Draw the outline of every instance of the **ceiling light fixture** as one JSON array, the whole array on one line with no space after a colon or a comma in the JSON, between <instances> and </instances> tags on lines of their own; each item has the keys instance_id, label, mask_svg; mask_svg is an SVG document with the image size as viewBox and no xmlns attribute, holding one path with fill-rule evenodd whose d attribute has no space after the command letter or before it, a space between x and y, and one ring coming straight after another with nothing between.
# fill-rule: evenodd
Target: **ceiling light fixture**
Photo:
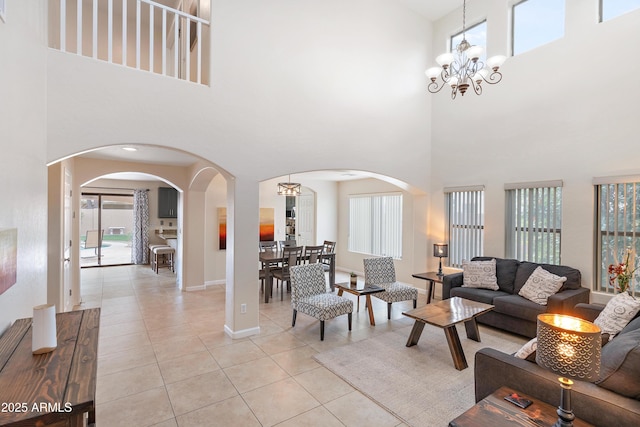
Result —
<instances>
[{"instance_id":1,"label":"ceiling light fixture","mask_svg":"<svg viewBox=\"0 0 640 427\"><path fill-rule=\"evenodd\" d=\"M478 96L482 93L482 83L495 84L501 81L502 75L498 70L507 58L501 55L494 56L486 60L486 64L479 60L484 50L481 46L472 45L465 39L466 25L466 0L463 0L463 22L462 41L456 46L455 53L444 53L435 58L440 67L429 68L425 73L430 81L427 89L432 93L437 93L447 84L452 88L451 96L454 100L459 91L463 97L470 85ZM439 76L442 82L435 82Z\"/></svg>"},{"instance_id":2,"label":"ceiling light fixture","mask_svg":"<svg viewBox=\"0 0 640 427\"><path fill-rule=\"evenodd\" d=\"M122 147L123 150L133 152L137 151L137 148L133 147Z\"/></svg>"},{"instance_id":3,"label":"ceiling light fixture","mask_svg":"<svg viewBox=\"0 0 640 427\"><path fill-rule=\"evenodd\" d=\"M297 183L291 182L291 176L289 173L289 182L284 182L278 183L278 195L291 196L299 196L301 192L301 184Z\"/></svg>"}]
</instances>

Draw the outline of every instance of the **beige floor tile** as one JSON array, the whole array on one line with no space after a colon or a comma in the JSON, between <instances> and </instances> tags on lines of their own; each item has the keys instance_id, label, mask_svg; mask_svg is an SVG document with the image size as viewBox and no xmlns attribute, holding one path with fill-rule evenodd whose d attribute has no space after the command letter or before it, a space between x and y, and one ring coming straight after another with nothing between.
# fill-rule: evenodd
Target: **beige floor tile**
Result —
<instances>
[{"instance_id":1,"label":"beige floor tile","mask_svg":"<svg viewBox=\"0 0 640 427\"><path fill-rule=\"evenodd\" d=\"M353 387L324 367L318 368L298 375L293 378L308 391L315 398L323 404L348 394L355 390Z\"/></svg>"},{"instance_id":2,"label":"beige floor tile","mask_svg":"<svg viewBox=\"0 0 640 427\"><path fill-rule=\"evenodd\" d=\"M293 335L287 332L280 333L266 336L259 336L256 338L252 338L252 341L262 349L266 354L272 355L306 345L304 342L298 339Z\"/></svg>"},{"instance_id":3,"label":"beige floor tile","mask_svg":"<svg viewBox=\"0 0 640 427\"><path fill-rule=\"evenodd\" d=\"M192 330L190 325L187 323L182 323L182 324L170 326L169 327L154 329L148 331L149 338L153 344L164 340L183 337L196 335Z\"/></svg>"},{"instance_id":4,"label":"beige floor tile","mask_svg":"<svg viewBox=\"0 0 640 427\"><path fill-rule=\"evenodd\" d=\"M325 407L341 421L344 425L356 427L365 425L375 427L390 427L398 425L401 421L367 398L358 391L353 392L325 404Z\"/></svg>"},{"instance_id":5,"label":"beige floor tile","mask_svg":"<svg viewBox=\"0 0 640 427\"><path fill-rule=\"evenodd\" d=\"M248 341L249 338L238 339L234 339L230 337L222 330L215 330L215 328L208 332L199 334L199 336L206 347L210 350L220 347L238 343L244 341Z\"/></svg>"},{"instance_id":6,"label":"beige floor tile","mask_svg":"<svg viewBox=\"0 0 640 427\"><path fill-rule=\"evenodd\" d=\"M156 356L159 362L206 350L206 348L197 336L190 336L186 337L182 337L165 340L152 344L156 353Z\"/></svg>"},{"instance_id":7,"label":"beige floor tile","mask_svg":"<svg viewBox=\"0 0 640 427\"><path fill-rule=\"evenodd\" d=\"M133 368L148 365L157 362L152 345L148 345L108 354L98 358L98 367L97 371L98 377Z\"/></svg>"},{"instance_id":8,"label":"beige floor tile","mask_svg":"<svg viewBox=\"0 0 640 427\"><path fill-rule=\"evenodd\" d=\"M146 332L139 333L136 333L113 337L99 339L98 354L99 357L132 349L138 349L142 347L150 345L151 343Z\"/></svg>"},{"instance_id":9,"label":"beige floor tile","mask_svg":"<svg viewBox=\"0 0 640 427\"><path fill-rule=\"evenodd\" d=\"M145 322L141 319L139 320L134 320L129 322L109 325L101 325L99 331L99 335L100 339L108 338L117 336L126 335L134 333L139 333L146 332Z\"/></svg>"},{"instance_id":10,"label":"beige floor tile","mask_svg":"<svg viewBox=\"0 0 640 427\"><path fill-rule=\"evenodd\" d=\"M209 405L238 395L238 393L235 388L222 371L218 370L195 377L189 378L166 386L167 391L175 414L178 416Z\"/></svg>"},{"instance_id":11,"label":"beige floor tile","mask_svg":"<svg viewBox=\"0 0 640 427\"><path fill-rule=\"evenodd\" d=\"M102 376L97 379L96 394L96 402L108 402L126 396L142 392L151 389L163 386L164 384L158 367L156 363L148 365L134 368Z\"/></svg>"},{"instance_id":12,"label":"beige floor tile","mask_svg":"<svg viewBox=\"0 0 640 427\"><path fill-rule=\"evenodd\" d=\"M264 357L266 354L255 344L251 340L247 340L226 346L214 348L210 350L211 353L221 367L225 368L244 363Z\"/></svg>"},{"instance_id":13,"label":"beige floor tile","mask_svg":"<svg viewBox=\"0 0 640 427\"><path fill-rule=\"evenodd\" d=\"M208 351L203 351L180 357L160 362L159 365L165 384L169 384L206 373L221 369Z\"/></svg>"},{"instance_id":14,"label":"beige floor tile","mask_svg":"<svg viewBox=\"0 0 640 427\"><path fill-rule=\"evenodd\" d=\"M179 427L175 418L174 418L167 420L153 425L152 427Z\"/></svg>"},{"instance_id":15,"label":"beige floor tile","mask_svg":"<svg viewBox=\"0 0 640 427\"><path fill-rule=\"evenodd\" d=\"M276 382L290 376L282 369L269 357L265 357L260 359L254 360L243 364L225 368L224 371L238 391L242 393Z\"/></svg>"},{"instance_id":16,"label":"beige floor tile","mask_svg":"<svg viewBox=\"0 0 640 427\"><path fill-rule=\"evenodd\" d=\"M315 399L303 388L291 378L288 378L283 380L251 391L242 395L242 396L263 426L271 426L299 415L308 411L320 405L320 403Z\"/></svg>"},{"instance_id":17,"label":"beige floor tile","mask_svg":"<svg viewBox=\"0 0 640 427\"><path fill-rule=\"evenodd\" d=\"M344 425L330 412L322 406L317 407L276 425L279 427L344 427Z\"/></svg>"},{"instance_id":18,"label":"beige floor tile","mask_svg":"<svg viewBox=\"0 0 640 427\"><path fill-rule=\"evenodd\" d=\"M165 387L157 388L102 404L96 405L96 427L128 427L133 426L140 427L149 426L173 419L174 415Z\"/></svg>"},{"instance_id":19,"label":"beige floor tile","mask_svg":"<svg viewBox=\"0 0 640 427\"><path fill-rule=\"evenodd\" d=\"M260 424L252 412L241 397L237 396L225 400L188 413L177 417L178 427L198 427L214 425L225 426L252 427L259 427Z\"/></svg>"},{"instance_id":20,"label":"beige floor tile","mask_svg":"<svg viewBox=\"0 0 640 427\"><path fill-rule=\"evenodd\" d=\"M314 369L320 366L313 358L313 356L318 353L309 346L305 345L305 346L275 354L270 357L282 368L292 376Z\"/></svg>"},{"instance_id":21,"label":"beige floor tile","mask_svg":"<svg viewBox=\"0 0 640 427\"><path fill-rule=\"evenodd\" d=\"M137 321L142 319L142 316L139 310L132 310L132 311L114 314L108 315L101 315L100 323L100 327L117 324L126 323L133 321Z\"/></svg>"}]
</instances>

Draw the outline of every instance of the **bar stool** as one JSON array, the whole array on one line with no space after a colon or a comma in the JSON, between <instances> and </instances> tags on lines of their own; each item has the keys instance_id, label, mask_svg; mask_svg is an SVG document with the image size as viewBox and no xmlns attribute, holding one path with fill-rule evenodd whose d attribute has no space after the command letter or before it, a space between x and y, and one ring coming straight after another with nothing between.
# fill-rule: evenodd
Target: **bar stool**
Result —
<instances>
[{"instance_id":1,"label":"bar stool","mask_svg":"<svg viewBox=\"0 0 640 427\"><path fill-rule=\"evenodd\" d=\"M155 267L155 271L157 275L160 267L159 260L159 256L164 258L163 266L164 265L171 269L172 272L174 272L174 259L175 249L169 246L161 246L159 247L154 247L152 251L153 253L153 262Z\"/></svg>"},{"instance_id":2,"label":"bar stool","mask_svg":"<svg viewBox=\"0 0 640 427\"><path fill-rule=\"evenodd\" d=\"M156 248L169 248L171 247L165 244L149 244L148 248L149 250L149 258L150 266L153 271L157 271L157 255L154 254L153 250Z\"/></svg>"}]
</instances>

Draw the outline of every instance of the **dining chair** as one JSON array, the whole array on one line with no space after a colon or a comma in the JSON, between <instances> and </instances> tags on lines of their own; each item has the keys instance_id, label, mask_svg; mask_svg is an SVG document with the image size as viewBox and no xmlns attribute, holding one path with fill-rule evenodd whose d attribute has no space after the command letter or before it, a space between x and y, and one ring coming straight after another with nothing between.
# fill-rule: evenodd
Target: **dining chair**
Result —
<instances>
[{"instance_id":1,"label":"dining chair","mask_svg":"<svg viewBox=\"0 0 640 427\"><path fill-rule=\"evenodd\" d=\"M418 294L417 289L411 286L402 284L396 281L396 277L394 265L392 257L375 258L363 259L366 285L375 285L384 288L386 291L373 294L373 296L387 302L388 319L391 319L391 303L409 300L413 300L413 308L416 308Z\"/></svg>"},{"instance_id":2,"label":"dining chair","mask_svg":"<svg viewBox=\"0 0 640 427\"><path fill-rule=\"evenodd\" d=\"M297 244L296 240L282 240L280 241L279 242L280 250L284 249L285 247L289 247L293 246L293 247L297 246Z\"/></svg>"},{"instance_id":3,"label":"dining chair","mask_svg":"<svg viewBox=\"0 0 640 427\"><path fill-rule=\"evenodd\" d=\"M335 253L336 242L325 240L324 239L323 248L323 254ZM323 257L322 260L322 265L324 270L327 271L330 269L331 261L331 260L332 259Z\"/></svg>"},{"instance_id":4,"label":"dining chair","mask_svg":"<svg viewBox=\"0 0 640 427\"><path fill-rule=\"evenodd\" d=\"M259 252L277 252L278 248L278 243L275 241L259 241ZM261 264L259 271L259 279L261 282L261 293L264 292L264 285L266 277L266 273L264 263Z\"/></svg>"},{"instance_id":5,"label":"dining chair","mask_svg":"<svg viewBox=\"0 0 640 427\"><path fill-rule=\"evenodd\" d=\"M348 314L348 327L350 332L352 328L352 323L353 301L347 298L326 292L326 281L324 272L320 263L313 263L296 266L292 266L290 270L292 290L291 303L293 311L292 324L294 328L298 311L313 317L320 321L320 331L321 341L324 341L324 331L325 321L344 314Z\"/></svg>"},{"instance_id":6,"label":"dining chair","mask_svg":"<svg viewBox=\"0 0 640 427\"><path fill-rule=\"evenodd\" d=\"M284 288L284 282L287 282L287 289L290 290L290 267L296 266L300 264L303 251L303 247L293 246L285 247L282 249L282 262L281 267L273 272L273 277L279 281L280 281L281 301L283 300Z\"/></svg>"},{"instance_id":7,"label":"dining chair","mask_svg":"<svg viewBox=\"0 0 640 427\"><path fill-rule=\"evenodd\" d=\"M321 262L322 258L322 255L324 247L322 244L317 246L304 246L304 259L306 264L312 264Z\"/></svg>"}]
</instances>

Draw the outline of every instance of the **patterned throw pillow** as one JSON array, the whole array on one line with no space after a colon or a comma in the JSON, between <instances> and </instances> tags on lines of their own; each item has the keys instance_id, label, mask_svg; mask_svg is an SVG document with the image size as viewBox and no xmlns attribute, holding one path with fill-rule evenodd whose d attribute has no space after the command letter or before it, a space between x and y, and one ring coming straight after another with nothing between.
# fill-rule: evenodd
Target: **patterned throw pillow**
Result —
<instances>
[{"instance_id":1,"label":"patterned throw pillow","mask_svg":"<svg viewBox=\"0 0 640 427\"><path fill-rule=\"evenodd\" d=\"M629 322L640 310L640 301L625 292L622 292L613 297L598 316L593 323L600 327L602 334L609 333L609 341L626 326Z\"/></svg>"},{"instance_id":2,"label":"patterned throw pillow","mask_svg":"<svg viewBox=\"0 0 640 427\"><path fill-rule=\"evenodd\" d=\"M496 271L496 260L493 259L488 261L462 261L463 273L463 283L462 287L475 288L483 288L493 290L498 290Z\"/></svg>"},{"instance_id":3,"label":"patterned throw pillow","mask_svg":"<svg viewBox=\"0 0 640 427\"><path fill-rule=\"evenodd\" d=\"M567 278L558 276L551 273L539 266L538 266L527 280L521 289L518 294L531 301L541 305L547 305L548 297L558 292Z\"/></svg>"}]
</instances>

